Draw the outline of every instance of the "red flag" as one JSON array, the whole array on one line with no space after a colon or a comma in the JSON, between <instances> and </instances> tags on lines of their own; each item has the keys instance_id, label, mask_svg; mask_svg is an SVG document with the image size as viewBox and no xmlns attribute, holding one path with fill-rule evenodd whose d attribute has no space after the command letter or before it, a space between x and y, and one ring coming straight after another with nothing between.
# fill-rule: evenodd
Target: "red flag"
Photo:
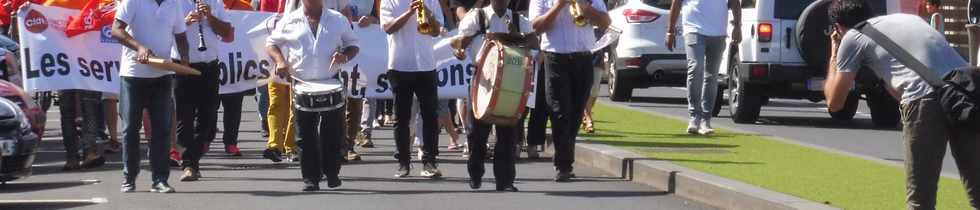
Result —
<instances>
[{"instance_id":1,"label":"red flag","mask_svg":"<svg viewBox=\"0 0 980 210\"><path fill-rule=\"evenodd\" d=\"M79 16L75 16L69 17L65 31L65 32L68 37L72 37L86 32L99 30L103 27L112 24L114 20L116 1L103 5L100 5L101 0L89 0L87 4L82 8Z\"/></svg>"}]
</instances>

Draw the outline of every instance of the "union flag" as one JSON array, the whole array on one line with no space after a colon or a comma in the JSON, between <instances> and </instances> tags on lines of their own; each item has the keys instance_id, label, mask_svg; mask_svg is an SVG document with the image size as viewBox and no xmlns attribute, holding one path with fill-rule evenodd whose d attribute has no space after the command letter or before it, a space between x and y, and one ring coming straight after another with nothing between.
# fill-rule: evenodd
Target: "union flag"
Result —
<instances>
[{"instance_id":1,"label":"union flag","mask_svg":"<svg viewBox=\"0 0 980 210\"><path fill-rule=\"evenodd\" d=\"M66 25L65 32L68 37L72 37L78 35L91 31L95 31L99 30L103 27L113 24L114 20L116 1L110 1L106 3L101 3L105 1L97 0L89 0L81 10L80 16L73 16L69 17Z\"/></svg>"}]
</instances>

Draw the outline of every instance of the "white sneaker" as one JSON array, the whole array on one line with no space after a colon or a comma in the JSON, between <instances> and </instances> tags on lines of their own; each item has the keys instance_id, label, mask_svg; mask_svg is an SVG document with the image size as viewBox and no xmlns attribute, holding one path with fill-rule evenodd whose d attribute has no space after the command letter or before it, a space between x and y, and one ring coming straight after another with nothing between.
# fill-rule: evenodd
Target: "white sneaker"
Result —
<instances>
[{"instance_id":1,"label":"white sneaker","mask_svg":"<svg viewBox=\"0 0 980 210\"><path fill-rule=\"evenodd\" d=\"M686 131L687 131L688 134L698 134L699 132L701 121L699 118L692 118L689 122L688 126Z\"/></svg>"},{"instance_id":2,"label":"white sneaker","mask_svg":"<svg viewBox=\"0 0 980 210\"><path fill-rule=\"evenodd\" d=\"M710 123L710 120L706 119L700 123L700 128L698 129L698 133L702 135L709 135L714 133L715 132Z\"/></svg>"}]
</instances>

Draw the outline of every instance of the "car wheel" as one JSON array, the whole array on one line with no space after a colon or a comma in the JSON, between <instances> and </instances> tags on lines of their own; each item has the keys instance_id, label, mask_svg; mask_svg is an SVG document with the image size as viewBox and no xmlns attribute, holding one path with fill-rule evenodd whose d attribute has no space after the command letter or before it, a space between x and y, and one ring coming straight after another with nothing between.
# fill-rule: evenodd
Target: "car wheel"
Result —
<instances>
[{"instance_id":1,"label":"car wheel","mask_svg":"<svg viewBox=\"0 0 980 210\"><path fill-rule=\"evenodd\" d=\"M831 112L828 109L828 112L834 120L851 120L855 116L858 106L859 99L860 97L859 93L855 92L850 92L845 102L843 109L837 112Z\"/></svg>"},{"instance_id":2,"label":"car wheel","mask_svg":"<svg viewBox=\"0 0 980 210\"><path fill-rule=\"evenodd\" d=\"M761 96L757 86L754 86L747 84L739 78L737 62L729 67L729 87L729 108L731 117L735 123L755 123L759 116L761 109L762 103L765 97Z\"/></svg>"},{"instance_id":3,"label":"car wheel","mask_svg":"<svg viewBox=\"0 0 980 210\"><path fill-rule=\"evenodd\" d=\"M609 89L610 100L614 101L619 102L629 101L632 96L632 88L625 79L626 75L623 74L616 68L615 63L616 57L615 53L610 53L610 62L608 62L610 75L608 83Z\"/></svg>"},{"instance_id":4,"label":"car wheel","mask_svg":"<svg viewBox=\"0 0 980 210\"><path fill-rule=\"evenodd\" d=\"M884 86L878 85L877 87L873 88L867 93L865 93L867 97L866 102L870 110L872 121L875 126L892 128L898 126L900 119L899 102L888 93Z\"/></svg>"}]
</instances>

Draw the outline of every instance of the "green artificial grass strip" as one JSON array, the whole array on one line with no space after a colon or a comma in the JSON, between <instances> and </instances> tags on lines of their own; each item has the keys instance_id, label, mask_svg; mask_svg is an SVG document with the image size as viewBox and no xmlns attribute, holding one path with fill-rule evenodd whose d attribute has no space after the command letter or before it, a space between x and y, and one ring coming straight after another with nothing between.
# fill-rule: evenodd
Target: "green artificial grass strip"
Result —
<instances>
[{"instance_id":1,"label":"green artificial grass strip","mask_svg":"<svg viewBox=\"0 0 980 210\"><path fill-rule=\"evenodd\" d=\"M689 135L685 133L686 122L633 110L597 103L594 112L596 133L581 135L597 142L622 147L655 159L669 161L683 166L814 201L846 209L905 209L904 169L858 158L779 141L757 135L743 134L717 128L717 133L709 137ZM937 209L970 209L963 187L957 179L941 178ZM858 136L853 141L862 141Z\"/></svg>"}]
</instances>

